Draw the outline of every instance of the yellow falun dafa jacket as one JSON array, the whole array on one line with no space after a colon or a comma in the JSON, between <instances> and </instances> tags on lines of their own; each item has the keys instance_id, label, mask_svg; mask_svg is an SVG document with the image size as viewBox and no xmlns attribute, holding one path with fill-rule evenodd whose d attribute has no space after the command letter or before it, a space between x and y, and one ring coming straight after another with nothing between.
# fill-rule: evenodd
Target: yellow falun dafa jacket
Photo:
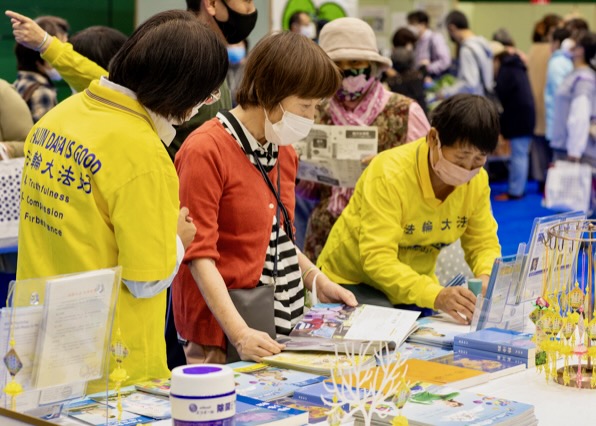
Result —
<instances>
[{"instance_id":1,"label":"yellow falun dafa jacket","mask_svg":"<svg viewBox=\"0 0 596 426\"><path fill-rule=\"evenodd\" d=\"M475 275L490 274L494 260L501 255L497 234L497 224L491 212L488 176L484 169L469 182L458 187L443 201L436 198L430 180L428 155L429 149L424 139L380 153L366 169L357 184L354 195L333 228L317 263L331 280L343 284L366 283L384 292L393 304L415 304L421 307L434 308L435 299L442 288L434 274L437 257L441 249L460 238L466 259Z\"/></svg>"},{"instance_id":2,"label":"yellow falun dafa jacket","mask_svg":"<svg viewBox=\"0 0 596 426\"><path fill-rule=\"evenodd\" d=\"M17 279L44 277L121 266L123 279L134 281L153 281L165 279L173 272L176 261L176 237L179 206L177 177L175 169L157 134L154 123L141 104L126 95L102 86L95 80L88 89L67 99L49 112L34 126L25 143L26 163L23 176L19 234L19 256ZM157 377L168 377L164 334L166 300L164 292L152 298L136 298L121 284L114 328L120 327L123 341L130 352L123 365L129 376L126 385ZM88 393L105 389L105 382L90 384ZM111 371L115 363L110 356Z\"/></svg>"}]
</instances>

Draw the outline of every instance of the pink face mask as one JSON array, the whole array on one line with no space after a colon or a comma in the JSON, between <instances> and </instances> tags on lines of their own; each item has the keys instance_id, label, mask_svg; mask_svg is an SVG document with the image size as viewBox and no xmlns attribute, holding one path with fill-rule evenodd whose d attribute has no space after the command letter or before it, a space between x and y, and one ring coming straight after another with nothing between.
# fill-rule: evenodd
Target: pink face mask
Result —
<instances>
[{"instance_id":1,"label":"pink face mask","mask_svg":"<svg viewBox=\"0 0 596 426\"><path fill-rule=\"evenodd\" d=\"M443 157L440 140L437 140L438 159L435 164L433 153L434 150L431 147L430 154L431 165L434 171L441 180L448 185L455 186L463 185L468 182L479 173L481 167L470 170L459 166L449 161Z\"/></svg>"}]
</instances>

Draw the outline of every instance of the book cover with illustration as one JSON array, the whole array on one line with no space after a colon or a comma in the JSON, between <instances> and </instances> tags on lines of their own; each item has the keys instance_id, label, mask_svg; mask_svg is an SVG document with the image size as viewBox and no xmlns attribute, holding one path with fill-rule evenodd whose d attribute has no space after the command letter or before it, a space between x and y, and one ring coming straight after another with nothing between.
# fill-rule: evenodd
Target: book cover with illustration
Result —
<instances>
[{"instance_id":1,"label":"book cover with illustration","mask_svg":"<svg viewBox=\"0 0 596 426\"><path fill-rule=\"evenodd\" d=\"M152 379L150 380L135 384L136 389L140 391L157 395L164 396L169 396L170 392L170 379Z\"/></svg>"},{"instance_id":2,"label":"book cover with illustration","mask_svg":"<svg viewBox=\"0 0 596 426\"><path fill-rule=\"evenodd\" d=\"M263 425L272 426L276 425L283 426L297 426L309 423L309 412L273 402L267 402L244 396L238 395L236 401L236 413L234 417L234 422L235 426L252 426Z\"/></svg>"},{"instance_id":3,"label":"book cover with illustration","mask_svg":"<svg viewBox=\"0 0 596 426\"><path fill-rule=\"evenodd\" d=\"M430 361L415 359L405 360L403 365L400 367L400 371L406 371L405 377L408 382L423 382L438 385L449 385L453 387L464 388L477 385L488 381L490 376L483 372L455 366L442 364ZM367 373L366 371L360 373L360 380L353 375L340 377L337 382L345 384L361 383L361 387L369 389L379 390L382 385L384 374L380 369L377 375L376 372L369 376L368 380L364 380Z\"/></svg>"},{"instance_id":4,"label":"book cover with illustration","mask_svg":"<svg viewBox=\"0 0 596 426\"><path fill-rule=\"evenodd\" d=\"M456 366L479 371L489 374L491 379L493 379L525 370L526 366L522 363L504 360L498 360L490 356L481 356L470 354L465 355L457 353L452 353L431 360L432 362L455 366Z\"/></svg>"},{"instance_id":5,"label":"book cover with illustration","mask_svg":"<svg viewBox=\"0 0 596 426\"><path fill-rule=\"evenodd\" d=\"M496 328L489 328L457 336L454 341L454 346L460 347L477 349L492 352L501 353L526 359L535 358L536 352L536 346L532 339L532 333L525 333L513 330L507 330Z\"/></svg>"},{"instance_id":6,"label":"book cover with illustration","mask_svg":"<svg viewBox=\"0 0 596 426\"><path fill-rule=\"evenodd\" d=\"M332 370L351 371L354 367L353 362L367 366L374 366L375 361L372 355L355 356L353 361L345 354L324 353L308 352L296 352L284 351L284 352L263 358L263 362L271 365L316 374L329 376Z\"/></svg>"},{"instance_id":7,"label":"book cover with illustration","mask_svg":"<svg viewBox=\"0 0 596 426\"><path fill-rule=\"evenodd\" d=\"M68 415L78 420L91 425L98 426L133 426L137 424L141 424L153 422L153 418L140 415L126 411L122 411L121 420L118 420L118 410L114 407L109 406L88 398L86 399L77 401L68 405Z\"/></svg>"},{"instance_id":8,"label":"book cover with illustration","mask_svg":"<svg viewBox=\"0 0 596 426\"><path fill-rule=\"evenodd\" d=\"M506 425L537 424L533 406L519 402L458 390L451 387L445 387L416 382L411 389L412 394L402 410L402 414L408 418L410 426L450 426L489 425L493 424ZM394 404L387 404L380 407L388 415L383 419L377 416L373 418L376 424L390 424L393 417L398 414ZM358 414L356 424L362 424Z\"/></svg>"},{"instance_id":9,"label":"book cover with illustration","mask_svg":"<svg viewBox=\"0 0 596 426\"><path fill-rule=\"evenodd\" d=\"M391 342L398 347L410 335L417 326L416 321L420 312L366 305L360 305L353 307L342 304L317 304L308 311L300 322L296 324L290 335L300 337L314 337L332 340L342 340L382 342Z\"/></svg>"},{"instance_id":10,"label":"book cover with illustration","mask_svg":"<svg viewBox=\"0 0 596 426\"><path fill-rule=\"evenodd\" d=\"M418 326L417 330L408 337L407 341L411 343L417 343L439 347L448 350L452 350L455 336L470 332L470 326L456 323L451 318L444 314L436 315L422 318L417 321Z\"/></svg>"},{"instance_id":11,"label":"book cover with illustration","mask_svg":"<svg viewBox=\"0 0 596 426\"><path fill-rule=\"evenodd\" d=\"M439 347L421 344L406 342L399 347L397 351L402 359L413 359L430 360L444 356L452 354L454 352Z\"/></svg>"},{"instance_id":12,"label":"book cover with illustration","mask_svg":"<svg viewBox=\"0 0 596 426\"><path fill-rule=\"evenodd\" d=\"M171 417L171 412L170 403L168 398L163 397L138 391L135 386L122 387L120 394L121 398L122 410L155 419L166 419ZM118 394L114 391L101 392L87 396L94 401L109 405L111 407L116 407L118 402Z\"/></svg>"},{"instance_id":13,"label":"book cover with illustration","mask_svg":"<svg viewBox=\"0 0 596 426\"><path fill-rule=\"evenodd\" d=\"M293 399L305 402L323 407L327 407L324 401L332 401L334 393L332 383L324 382L326 383L319 383L300 388L296 390L293 396ZM363 388L359 390L359 395L364 398L367 393L367 389ZM349 403L342 406L345 411L349 411Z\"/></svg>"},{"instance_id":14,"label":"book cover with illustration","mask_svg":"<svg viewBox=\"0 0 596 426\"><path fill-rule=\"evenodd\" d=\"M308 424L314 424L324 422L327 420L328 410L329 412L329 407L324 407L319 404L315 404L289 397L284 397L270 402L275 404L300 410L309 412Z\"/></svg>"},{"instance_id":15,"label":"book cover with illustration","mask_svg":"<svg viewBox=\"0 0 596 426\"><path fill-rule=\"evenodd\" d=\"M262 400L267 401L290 395L298 388L323 381L327 377L278 367L270 366L265 364L240 361L227 365L234 370L234 377L237 394Z\"/></svg>"}]
</instances>

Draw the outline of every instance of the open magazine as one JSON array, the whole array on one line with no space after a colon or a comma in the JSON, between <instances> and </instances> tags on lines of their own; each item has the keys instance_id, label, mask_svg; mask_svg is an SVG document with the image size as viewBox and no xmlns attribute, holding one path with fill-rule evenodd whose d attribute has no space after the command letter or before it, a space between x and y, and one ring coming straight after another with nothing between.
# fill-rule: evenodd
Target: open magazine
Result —
<instances>
[{"instance_id":1,"label":"open magazine","mask_svg":"<svg viewBox=\"0 0 596 426\"><path fill-rule=\"evenodd\" d=\"M376 344L370 345L368 353L374 353L381 346L386 344L392 349L402 344L405 340L417 327L416 321L420 312L374 306L365 304L352 307L342 304L317 304L309 310L291 332L289 336L279 336L278 341L286 345L286 350L297 351L318 351L335 352L337 347L338 352L353 351L358 352L359 346L365 347L370 341Z\"/></svg>"},{"instance_id":2,"label":"open magazine","mask_svg":"<svg viewBox=\"0 0 596 426\"><path fill-rule=\"evenodd\" d=\"M328 185L353 188L366 166L361 160L376 155L378 151L378 131L376 126L352 126L314 125L308 136L294 145L300 159L298 173L298 178Z\"/></svg>"}]
</instances>

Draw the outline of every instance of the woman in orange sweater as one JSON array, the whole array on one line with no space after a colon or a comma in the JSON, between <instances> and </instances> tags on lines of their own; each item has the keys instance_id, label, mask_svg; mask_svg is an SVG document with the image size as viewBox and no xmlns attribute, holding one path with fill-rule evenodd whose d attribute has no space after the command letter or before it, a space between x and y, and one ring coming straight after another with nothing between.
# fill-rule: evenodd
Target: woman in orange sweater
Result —
<instances>
[{"instance_id":1,"label":"woman in orange sweater","mask_svg":"<svg viewBox=\"0 0 596 426\"><path fill-rule=\"evenodd\" d=\"M175 158L175 164L180 180L180 202L196 212L197 235L185 253L185 260L173 285L173 298L176 327L185 342L186 362L225 362L226 335L242 358L255 360L279 352L283 347L263 332L250 328L239 314L228 293L229 289L249 289L258 286L274 286L275 327L278 334L287 334L304 313L304 288L311 289L315 281L320 300L326 302L336 301L356 305L355 297L322 274L295 246L293 235L294 192L298 161L295 151L290 145L305 137L313 125L316 107L322 99L332 96L340 86L341 76L339 70L321 48L302 35L288 32L268 36L257 44L248 59L243 80L237 92L238 106L229 112L219 114L190 135Z\"/></svg>"}]
</instances>

